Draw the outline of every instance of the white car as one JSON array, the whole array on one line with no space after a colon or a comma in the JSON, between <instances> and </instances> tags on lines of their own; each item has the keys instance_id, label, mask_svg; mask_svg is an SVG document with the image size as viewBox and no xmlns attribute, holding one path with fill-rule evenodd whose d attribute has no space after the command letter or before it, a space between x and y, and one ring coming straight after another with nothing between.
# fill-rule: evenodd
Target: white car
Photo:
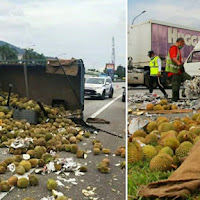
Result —
<instances>
[{"instance_id":1,"label":"white car","mask_svg":"<svg viewBox=\"0 0 200 200\"><path fill-rule=\"evenodd\" d=\"M110 77L89 77L91 78L87 78L85 82L85 90L84 92L85 96L92 97L101 97L101 99L105 99L106 95L107 96L112 99L114 91L112 80Z\"/></svg>"}]
</instances>

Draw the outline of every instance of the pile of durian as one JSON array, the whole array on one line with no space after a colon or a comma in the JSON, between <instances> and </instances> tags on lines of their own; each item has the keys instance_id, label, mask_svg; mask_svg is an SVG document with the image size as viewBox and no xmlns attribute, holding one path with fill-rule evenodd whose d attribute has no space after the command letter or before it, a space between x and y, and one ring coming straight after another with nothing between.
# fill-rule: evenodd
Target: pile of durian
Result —
<instances>
[{"instance_id":1,"label":"pile of durian","mask_svg":"<svg viewBox=\"0 0 200 200\"><path fill-rule=\"evenodd\" d=\"M168 99L161 99L159 103L155 104L153 103L149 103L146 105L146 109L150 111L153 110L157 111L158 110L174 110L178 109L178 106L173 104L169 104L167 100Z\"/></svg>"},{"instance_id":2,"label":"pile of durian","mask_svg":"<svg viewBox=\"0 0 200 200\"><path fill-rule=\"evenodd\" d=\"M148 124L144 130L139 130L131 134L128 141L128 163L135 163L146 160L150 165L150 169L153 171L166 171L174 169L178 167L184 160L188 155L190 150L193 146L200 138L200 113L196 113L191 117L187 116L182 118L177 118L172 121L165 117L158 117L156 121L153 121Z\"/></svg>"},{"instance_id":3,"label":"pile of durian","mask_svg":"<svg viewBox=\"0 0 200 200\"><path fill-rule=\"evenodd\" d=\"M36 112L38 116L38 122L41 123L46 123L47 120L52 123L55 122L55 121L59 115L67 116L66 115L66 114L80 116L80 110L68 111L65 110L64 106L61 105L60 107L53 107L46 105L43 104L45 110L47 114L47 116L45 116L43 112L37 102L33 100L30 100L26 97L21 97L17 94L11 93L10 102L10 106L14 108L25 109L30 109L36 111ZM7 105L8 93L6 92L2 92L1 90L0 94L3 96L0 96L0 118L10 118L12 115L12 111L10 111L3 106L6 106Z\"/></svg>"},{"instance_id":4,"label":"pile of durian","mask_svg":"<svg viewBox=\"0 0 200 200\"><path fill-rule=\"evenodd\" d=\"M28 123L26 120L16 120L12 118L13 111L3 106L7 103L0 95L0 101L2 106L0 106L0 148L8 148L9 151L8 158L0 161L0 174L4 174L10 171L10 167L14 164L14 169L13 173L19 176L23 176L33 168L41 168L51 161L55 161L58 157L57 153L54 155L50 152L56 152L63 151L70 152L78 158L84 158L84 152L79 148L78 143L84 139L90 137L90 133L77 125L70 119L66 117L66 111L62 108L54 108L44 105L44 107L48 114L49 120L46 120L44 116L38 125ZM34 186L38 184L38 178L34 175L29 175L29 177L23 177L18 179L16 176L12 176L7 180L0 180L0 192L8 192L13 185L19 188L25 188L29 186ZM18 95L12 94L11 105L27 109L33 109L40 113L42 113L39 106L32 100L27 101L27 98L19 98ZM56 171L61 170L62 166L55 163L55 167ZM83 165L80 169L81 172L86 172L87 168ZM23 155L30 157L25 159ZM28 143L22 142L24 141L29 141Z\"/></svg>"}]
</instances>

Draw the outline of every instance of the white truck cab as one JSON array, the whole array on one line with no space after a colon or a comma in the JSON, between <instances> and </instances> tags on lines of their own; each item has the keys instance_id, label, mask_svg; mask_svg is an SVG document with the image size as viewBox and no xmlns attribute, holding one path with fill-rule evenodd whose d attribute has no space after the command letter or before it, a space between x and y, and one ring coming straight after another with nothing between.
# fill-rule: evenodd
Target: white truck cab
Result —
<instances>
[{"instance_id":1,"label":"white truck cab","mask_svg":"<svg viewBox=\"0 0 200 200\"><path fill-rule=\"evenodd\" d=\"M185 70L189 75L194 76L200 76L200 41L199 41L192 51L187 58L184 63Z\"/></svg>"}]
</instances>

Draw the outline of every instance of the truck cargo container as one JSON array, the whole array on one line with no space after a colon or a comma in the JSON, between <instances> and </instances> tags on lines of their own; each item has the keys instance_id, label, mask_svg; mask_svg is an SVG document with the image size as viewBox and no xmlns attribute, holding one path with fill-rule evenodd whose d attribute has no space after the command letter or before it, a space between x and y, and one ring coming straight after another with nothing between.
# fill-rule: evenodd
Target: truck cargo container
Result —
<instances>
[{"instance_id":1,"label":"truck cargo container","mask_svg":"<svg viewBox=\"0 0 200 200\"><path fill-rule=\"evenodd\" d=\"M162 66L165 67L165 62L167 54L169 49L176 41L177 37L183 37L185 41L185 46L181 51L183 60L185 60L188 56L194 47L200 40L200 29L196 29L174 24L152 20L140 24L131 26L130 26L128 30L128 56L129 58L128 83L132 85L144 85L148 86L149 82L149 62L148 51L152 50L161 58L162 62Z\"/></svg>"},{"instance_id":2,"label":"truck cargo container","mask_svg":"<svg viewBox=\"0 0 200 200\"><path fill-rule=\"evenodd\" d=\"M26 63L14 62L0 62L0 86L1 90L6 91L9 89L8 85L12 83L12 92L18 94L23 97L28 97L29 98L46 104L52 106L60 104L64 105L68 110L80 110L80 116L83 117L84 103L84 72L85 68L82 60L77 59L67 60L61 60L53 59L51 60L47 60L45 64L35 64L35 62L30 62Z\"/></svg>"}]
</instances>

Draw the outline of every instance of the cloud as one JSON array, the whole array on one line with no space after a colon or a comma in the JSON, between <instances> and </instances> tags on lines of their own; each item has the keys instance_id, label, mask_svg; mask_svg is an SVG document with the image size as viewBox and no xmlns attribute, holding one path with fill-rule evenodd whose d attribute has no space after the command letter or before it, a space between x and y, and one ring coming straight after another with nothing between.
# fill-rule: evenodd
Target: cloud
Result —
<instances>
[{"instance_id":1,"label":"cloud","mask_svg":"<svg viewBox=\"0 0 200 200\"><path fill-rule=\"evenodd\" d=\"M101 68L105 67L105 63L111 61L112 36L115 36L116 48L116 64L121 64L125 66L125 53L126 49L125 44L125 39L126 35L125 30L126 23L125 19L126 13L125 14L126 8L125 0L111 0L107 1L103 0L76 0L78 1L70 0L67 1L63 0L47 0L43 1L35 0L29 1L21 0L9 1L2 0L0 10L4 9L4 14L0 16L1 30L0 35L0 39L10 42L18 46L25 47L35 43L35 50L50 56L56 56L62 53L67 53L67 58L71 57L82 58L88 68L95 66L96 67Z\"/></svg>"}]
</instances>

